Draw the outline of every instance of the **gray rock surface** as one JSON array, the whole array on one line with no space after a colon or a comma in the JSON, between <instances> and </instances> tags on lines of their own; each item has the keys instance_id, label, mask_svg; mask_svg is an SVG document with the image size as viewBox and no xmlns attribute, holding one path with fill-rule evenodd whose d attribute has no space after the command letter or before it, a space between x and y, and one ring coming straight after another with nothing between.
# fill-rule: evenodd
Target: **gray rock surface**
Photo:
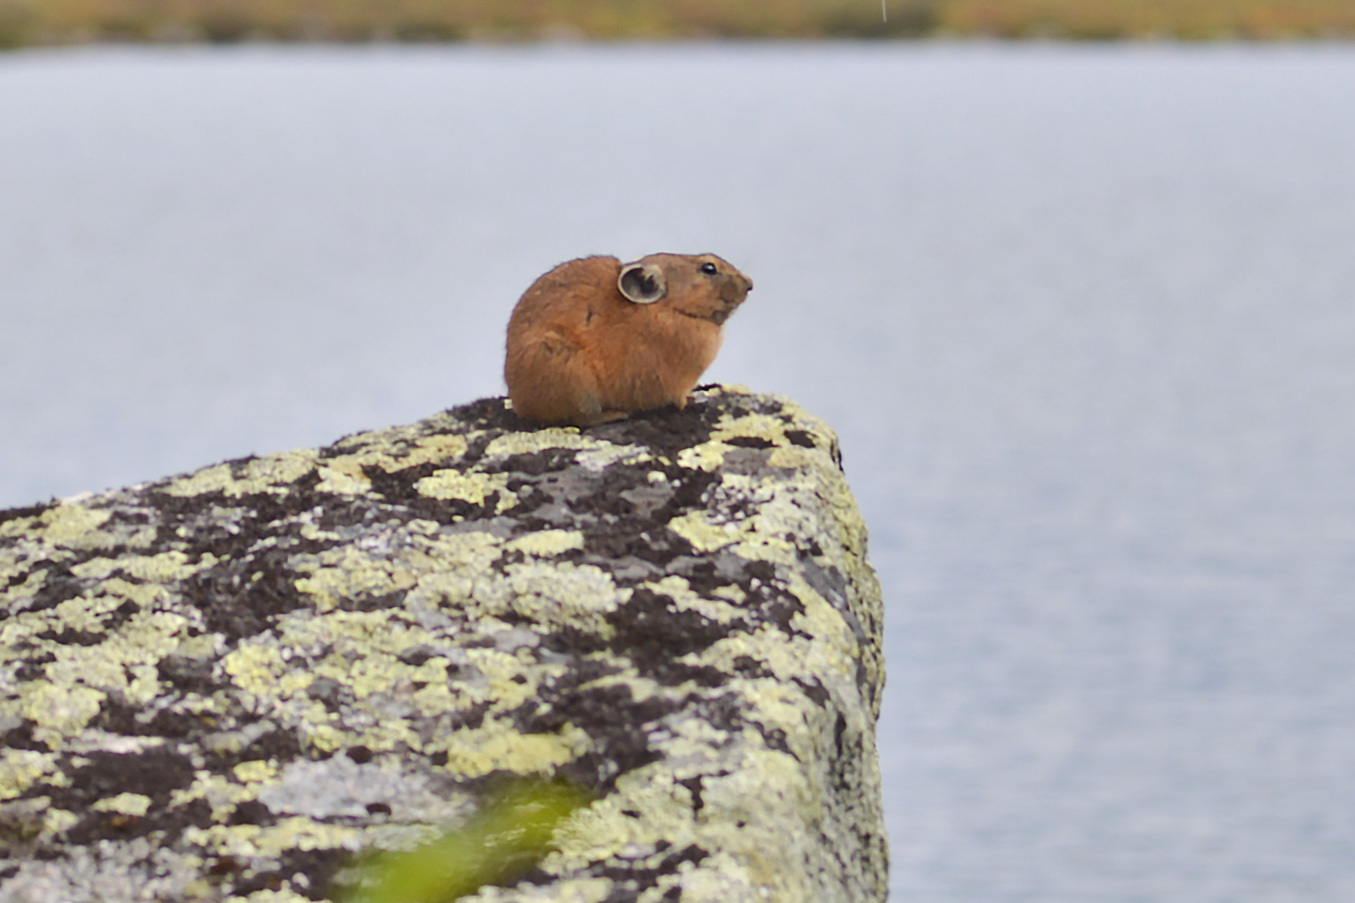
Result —
<instances>
[{"instance_id":1,"label":"gray rock surface","mask_svg":"<svg viewBox=\"0 0 1355 903\"><path fill-rule=\"evenodd\" d=\"M590 429L526 427L499 398L474 403L405 427L360 433L323 448L232 461L150 484L0 513L0 900L17 901L245 900L271 903L330 898L357 851L406 848L469 819L498 777L552 774L581 784L597 796L556 831L556 849L512 887L483 887L473 901L859 902L885 899L886 856L874 729L883 681L880 590L866 559L866 533L842 473L835 435L788 400L709 386L688 405Z\"/></svg>"}]
</instances>

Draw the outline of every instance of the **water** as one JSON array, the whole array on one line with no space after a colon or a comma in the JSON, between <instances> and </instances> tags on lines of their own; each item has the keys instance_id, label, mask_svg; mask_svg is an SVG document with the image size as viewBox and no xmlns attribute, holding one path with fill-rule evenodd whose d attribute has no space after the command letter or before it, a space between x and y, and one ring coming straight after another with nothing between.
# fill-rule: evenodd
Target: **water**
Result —
<instances>
[{"instance_id":1,"label":"water","mask_svg":"<svg viewBox=\"0 0 1355 903\"><path fill-rule=\"evenodd\" d=\"M315 444L500 391L501 332L513 300L539 271L577 254L714 249L757 280L710 377L791 395L838 427L888 599L889 688L881 733L896 899L931 903L1355 900L1355 605L1355 49L1344 47L803 46L774 47L87 51L0 55L0 505L132 482L238 455Z\"/></svg>"}]
</instances>

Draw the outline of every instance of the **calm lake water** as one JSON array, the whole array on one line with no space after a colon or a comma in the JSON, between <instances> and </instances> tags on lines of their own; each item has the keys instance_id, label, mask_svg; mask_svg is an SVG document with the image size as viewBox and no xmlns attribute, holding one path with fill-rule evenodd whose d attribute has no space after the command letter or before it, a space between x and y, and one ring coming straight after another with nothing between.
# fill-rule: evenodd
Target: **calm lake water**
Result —
<instances>
[{"instance_id":1,"label":"calm lake water","mask_svg":"<svg viewBox=\"0 0 1355 903\"><path fill-rule=\"evenodd\" d=\"M512 302L540 271L579 254L716 250L757 281L709 377L791 395L840 430L849 475L872 529L872 555L887 592L890 681L881 732L896 900L979 903L1353 901L1355 893L1355 47L809 46L770 47L83 51L0 54L0 506L134 482L240 455L314 444L500 392L501 335Z\"/></svg>"}]
</instances>

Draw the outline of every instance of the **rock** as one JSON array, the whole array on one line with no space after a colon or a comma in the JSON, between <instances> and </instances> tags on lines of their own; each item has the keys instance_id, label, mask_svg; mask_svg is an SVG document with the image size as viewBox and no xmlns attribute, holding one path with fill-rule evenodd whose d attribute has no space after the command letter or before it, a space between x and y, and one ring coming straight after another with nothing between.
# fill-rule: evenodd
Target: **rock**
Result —
<instances>
[{"instance_id":1,"label":"rock","mask_svg":"<svg viewBox=\"0 0 1355 903\"><path fill-rule=\"evenodd\" d=\"M251 900L257 903L326 899L355 875L349 864L358 851L408 848L468 819L503 775L554 775L586 788L595 798L556 831L555 848L509 886L482 888L471 901L861 902L886 898L886 856L874 731L883 681L880 590L866 559L866 533L841 471L835 435L788 400L709 386L683 411L669 409L590 429L527 427L495 398L401 427L353 435L324 448L242 459L137 487L0 512L0 899L11 901Z\"/></svg>"}]
</instances>

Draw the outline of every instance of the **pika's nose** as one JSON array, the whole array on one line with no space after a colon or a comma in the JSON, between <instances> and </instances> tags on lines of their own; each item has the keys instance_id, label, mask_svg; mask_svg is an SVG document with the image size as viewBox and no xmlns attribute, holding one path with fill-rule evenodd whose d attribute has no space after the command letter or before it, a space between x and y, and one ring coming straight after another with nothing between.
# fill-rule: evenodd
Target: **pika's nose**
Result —
<instances>
[{"instance_id":1,"label":"pika's nose","mask_svg":"<svg viewBox=\"0 0 1355 903\"><path fill-rule=\"evenodd\" d=\"M751 291L753 288L753 281L748 277L744 275L743 280L745 284L745 291Z\"/></svg>"}]
</instances>

